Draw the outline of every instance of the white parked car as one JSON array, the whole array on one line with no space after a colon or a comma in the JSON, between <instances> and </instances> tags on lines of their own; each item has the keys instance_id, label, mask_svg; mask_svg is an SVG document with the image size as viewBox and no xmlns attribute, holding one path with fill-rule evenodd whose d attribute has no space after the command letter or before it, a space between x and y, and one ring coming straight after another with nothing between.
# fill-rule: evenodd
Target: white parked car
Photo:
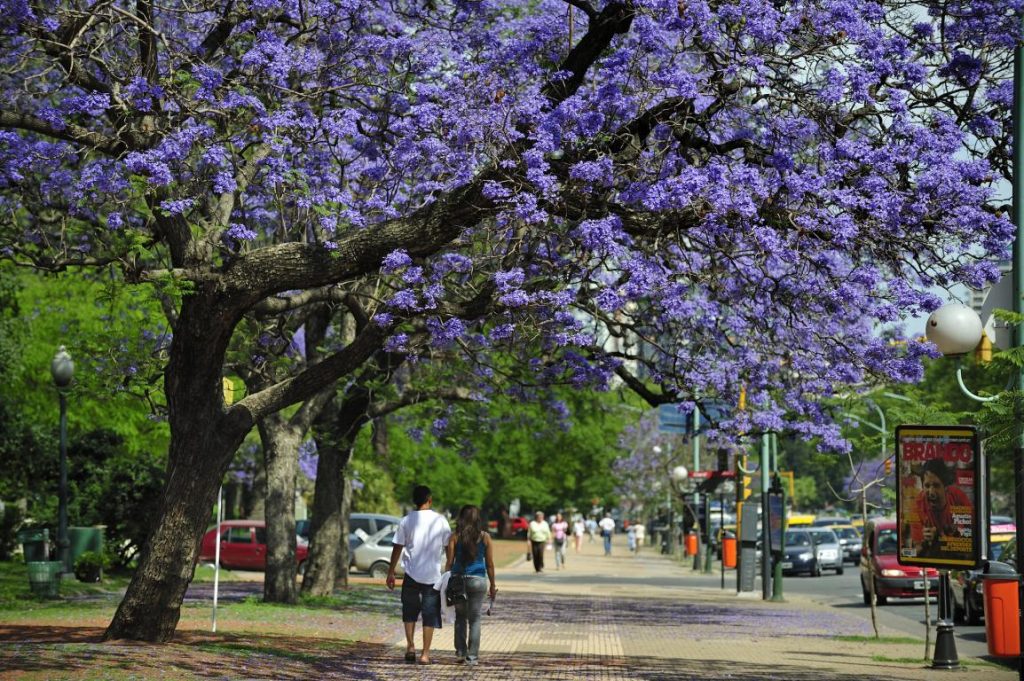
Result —
<instances>
[{"instance_id":1,"label":"white parked car","mask_svg":"<svg viewBox=\"0 0 1024 681\"><path fill-rule=\"evenodd\" d=\"M834 570L838 576L844 573L844 559L843 550L839 538L832 529L821 527L809 527L804 529L813 536L817 561L820 570Z\"/></svg>"},{"instance_id":2,"label":"white parked car","mask_svg":"<svg viewBox=\"0 0 1024 681\"><path fill-rule=\"evenodd\" d=\"M354 550L352 560L352 566L359 571L368 572L371 577L382 579L386 577L389 568L394 536L398 525L389 525L369 536L359 545ZM400 563L395 572L399 575L403 574Z\"/></svg>"}]
</instances>

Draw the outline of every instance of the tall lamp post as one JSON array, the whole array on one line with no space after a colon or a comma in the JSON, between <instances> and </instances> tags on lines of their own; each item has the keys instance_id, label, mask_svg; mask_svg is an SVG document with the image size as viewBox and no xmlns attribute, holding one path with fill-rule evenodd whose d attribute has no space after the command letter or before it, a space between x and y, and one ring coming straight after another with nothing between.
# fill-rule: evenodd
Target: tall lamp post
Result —
<instances>
[{"instance_id":1,"label":"tall lamp post","mask_svg":"<svg viewBox=\"0 0 1024 681\"><path fill-rule=\"evenodd\" d=\"M67 477L67 392L73 380L74 364L71 357L62 344L51 362L50 370L55 385L58 391L60 408L59 437L60 456L59 505L58 531L57 536L58 556L63 572L69 573L73 570L69 564L69 548L67 506L68 500Z\"/></svg>"},{"instance_id":2,"label":"tall lamp post","mask_svg":"<svg viewBox=\"0 0 1024 681\"><path fill-rule=\"evenodd\" d=\"M677 465L670 472L670 485L677 493L681 493L685 491L685 485L689 480L689 471L684 465Z\"/></svg>"},{"instance_id":3,"label":"tall lamp post","mask_svg":"<svg viewBox=\"0 0 1024 681\"><path fill-rule=\"evenodd\" d=\"M943 355L959 357L973 351L980 341L983 333L982 322L972 308L959 303L950 303L932 313L926 324L926 335ZM1022 415L1018 413L1015 418L1017 431L1013 461L1015 484L1015 513L1018 571L1023 564L1024 552L1024 490L1022 484L1024 457L1021 442L1024 433L1021 422ZM940 621L936 643L936 657L939 657L939 645L945 629L949 629L948 641L952 641L951 626L947 621L949 608L944 606L944 598L948 599L948 569L940 572ZM1021 312L1021 297L1019 285L1017 255L1021 248L1021 236L1018 225L1018 234L1014 244L1015 260L1014 280L1018 282L1018 292L1014 299L1014 312ZM958 361L956 373L959 386L965 395L975 400L985 402L995 400L995 396L981 397L971 392L963 382L962 369ZM1018 612L1019 644L1024 652L1024 622L1024 608ZM1018 660L1018 677L1024 681L1024 654ZM1018 576L1018 605L1024 601L1024 588ZM1021 345L1020 327L1014 326L1015 344ZM1024 380L1024 372L1018 372L1017 386L1019 390ZM988 494L988 479L981 488ZM955 663L955 646L951 651ZM986 498L986 506L991 506Z\"/></svg>"}]
</instances>

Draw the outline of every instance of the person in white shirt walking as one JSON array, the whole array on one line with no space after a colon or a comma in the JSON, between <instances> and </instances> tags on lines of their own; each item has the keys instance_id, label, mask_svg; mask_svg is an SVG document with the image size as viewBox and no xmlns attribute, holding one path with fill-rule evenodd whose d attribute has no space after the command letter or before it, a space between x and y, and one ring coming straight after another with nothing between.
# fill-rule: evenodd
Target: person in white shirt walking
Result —
<instances>
[{"instance_id":1,"label":"person in white shirt walking","mask_svg":"<svg viewBox=\"0 0 1024 681\"><path fill-rule=\"evenodd\" d=\"M429 487L420 485L413 489L413 501L417 509L404 517L400 523L393 539L393 548L386 583L389 590L394 590L396 579L396 569L400 558L404 573L401 595L403 622L407 645L405 661L430 664L430 650L434 629L441 627L440 593L433 586L441 577L440 563L442 548L447 544L451 531L448 520L431 509L433 499ZM423 625L423 645L421 653L417 661L414 640L415 624L422 614Z\"/></svg>"},{"instance_id":2,"label":"person in white shirt walking","mask_svg":"<svg viewBox=\"0 0 1024 681\"><path fill-rule=\"evenodd\" d=\"M612 538L615 528L615 522L607 512L598 524L600 528L604 546L604 555L611 556Z\"/></svg>"},{"instance_id":3,"label":"person in white shirt walking","mask_svg":"<svg viewBox=\"0 0 1024 681\"><path fill-rule=\"evenodd\" d=\"M535 519L529 523L528 536L528 544L535 569L535 572L539 573L543 572L544 564L544 553L547 542L551 540L552 534L550 527L545 519L543 511L537 511L535 515Z\"/></svg>"}]
</instances>

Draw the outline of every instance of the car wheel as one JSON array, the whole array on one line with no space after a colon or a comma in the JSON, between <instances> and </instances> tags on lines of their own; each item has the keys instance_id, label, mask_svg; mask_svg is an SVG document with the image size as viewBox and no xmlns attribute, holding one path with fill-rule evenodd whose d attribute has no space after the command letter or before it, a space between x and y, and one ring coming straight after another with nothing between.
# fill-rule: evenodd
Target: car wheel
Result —
<instances>
[{"instance_id":1,"label":"car wheel","mask_svg":"<svg viewBox=\"0 0 1024 681\"><path fill-rule=\"evenodd\" d=\"M845 570L844 566L841 563L836 569L835 571L837 576L839 575L843 575Z\"/></svg>"},{"instance_id":2,"label":"car wheel","mask_svg":"<svg viewBox=\"0 0 1024 681\"><path fill-rule=\"evenodd\" d=\"M969 598L965 598L964 609L964 619L968 625L977 625L981 623L981 614L972 606Z\"/></svg>"},{"instance_id":3,"label":"car wheel","mask_svg":"<svg viewBox=\"0 0 1024 681\"><path fill-rule=\"evenodd\" d=\"M387 577L389 567L389 563L382 561L378 561L370 566L369 571L370 576L375 579L383 579Z\"/></svg>"},{"instance_id":4,"label":"car wheel","mask_svg":"<svg viewBox=\"0 0 1024 681\"><path fill-rule=\"evenodd\" d=\"M298 564L297 569L297 574L304 577L305 576L307 561L303 561Z\"/></svg>"},{"instance_id":5,"label":"car wheel","mask_svg":"<svg viewBox=\"0 0 1024 681\"><path fill-rule=\"evenodd\" d=\"M869 606L871 605L871 595L868 589L864 583L862 578L861 582L863 601L864 605Z\"/></svg>"}]
</instances>

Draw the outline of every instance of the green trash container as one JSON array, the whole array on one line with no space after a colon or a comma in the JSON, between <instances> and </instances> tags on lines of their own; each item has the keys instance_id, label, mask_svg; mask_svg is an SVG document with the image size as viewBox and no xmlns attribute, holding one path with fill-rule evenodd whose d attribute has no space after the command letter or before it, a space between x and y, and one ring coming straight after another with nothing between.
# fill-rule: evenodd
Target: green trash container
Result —
<instances>
[{"instance_id":1,"label":"green trash container","mask_svg":"<svg viewBox=\"0 0 1024 681\"><path fill-rule=\"evenodd\" d=\"M33 562L48 561L49 557L49 531L46 527L39 529L26 529L20 530L17 534L17 538L23 547L24 559L26 563Z\"/></svg>"},{"instance_id":2,"label":"green trash container","mask_svg":"<svg viewBox=\"0 0 1024 681\"><path fill-rule=\"evenodd\" d=\"M68 527L69 551L69 562L72 570L79 556L88 551L99 553L103 553L103 527Z\"/></svg>"},{"instance_id":3,"label":"green trash container","mask_svg":"<svg viewBox=\"0 0 1024 681\"><path fill-rule=\"evenodd\" d=\"M27 563L30 591L36 596L46 598L57 598L59 594L59 588L64 565L59 561L33 561Z\"/></svg>"}]
</instances>

